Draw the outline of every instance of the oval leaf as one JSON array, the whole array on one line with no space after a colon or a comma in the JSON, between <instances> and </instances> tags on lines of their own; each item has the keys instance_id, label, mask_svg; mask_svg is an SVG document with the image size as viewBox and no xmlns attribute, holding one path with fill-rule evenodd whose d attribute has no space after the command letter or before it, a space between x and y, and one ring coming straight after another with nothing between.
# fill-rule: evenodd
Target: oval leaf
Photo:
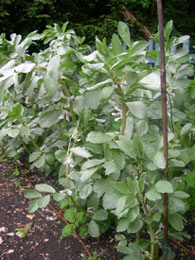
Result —
<instances>
[{"instance_id":1,"label":"oval leaf","mask_svg":"<svg viewBox=\"0 0 195 260\"><path fill-rule=\"evenodd\" d=\"M173 193L173 187L171 183L165 180L161 180L163 181L158 181L155 185L156 190L161 193Z\"/></svg>"},{"instance_id":2,"label":"oval leaf","mask_svg":"<svg viewBox=\"0 0 195 260\"><path fill-rule=\"evenodd\" d=\"M36 185L35 186L36 190L41 191L39 192L44 192L55 193L56 192L54 188L51 186L47 184L38 184Z\"/></svg>"}]
</instances>

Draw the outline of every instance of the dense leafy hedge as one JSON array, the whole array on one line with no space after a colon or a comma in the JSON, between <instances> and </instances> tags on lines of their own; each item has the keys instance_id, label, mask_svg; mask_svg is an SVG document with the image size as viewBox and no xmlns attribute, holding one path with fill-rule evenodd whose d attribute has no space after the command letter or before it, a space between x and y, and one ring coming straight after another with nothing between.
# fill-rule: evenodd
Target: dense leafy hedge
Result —
<instances>
[{"instance_id":1,"label":"dense leafy hedge","mask_svg":"<svg viewBox=\"0 0 195 260\"><path fill-rule=\"evenodd\" d=\"M188 51L179 49L174 53L170 49L187 41L189 37L185 36L179 38L171 37L172 23L168 23L165 29L168 98L169 102L168 120L169 158L169 181L163 180L163 170L166 164L163 154L162 129L161 127L160 76L159 66L153 68L149 66L147 58L152 58L158 62L159 51L147 51L147 42L139 41L132 43L129 29L125 23L119 22L118 33L112 36L111 45L96 38L94 51L84 43L84 39L77 36L73 30L67 29L67 24L50 26L41 34L33 32L23 39L20 35L12 34L9 41L2 34L0 38L0 144L5 147L6 155L17 159L26 152L32 168L36 167L44 173L56 176L58 188L43 184L35 185L36 190L24 190L24 196L33 200L28 208L31 213L46 206L52 198L59 202L65 218L71 223L62 229L62 238L72 234L74 229L78 229L82 237L89 235L96 237L111 227L115 229L118 242L118 250L124 254L124 260L161 259L157 253L159 245L163 248L164 243L161 229L163 216L163 193L169 193L169 234L178 240L188 236L183 231L185 219L183 215L192 205L188 193L194 193L195 149L195 104L195 82L186 77L194 75L194 70L190 62ZM38 40L42 40L48 47L44 50L29 55L28 48ZM169 252L169 259L173 259L175 253ZM128 50L123 50L122 43L126 44ZM158 43L158 33L154 37Z\"/></svg>"},{"instance_id":2,"label":"dense leafy hedge","mask_svg":"<svg viewBox=\"0 0 195 260\"><path fill-rule=\"evenodd\" d=\"M22 1L20 0L1 0L0 11L0 30L8 35L14 32L21 34L24 36L28 34L28 32L37 29L41 32L47 24L57 23L62 24L66 21L69 20L71 28L75 30L78 35L86 37L89 44L93 43L96 35L101 39L104 37L111 39L113 33L116 32L117 26L117 21L124 18L121 16L120 11L123 7L129 9L137 18L141 23L147 26L152 33L155 33L157 21L156 10L156 1L152 0L133 1L131 0L124 1L102 0L91 1L91 0L80 1L78 0L74 1L68 0L64 1L60 0L35 0L37 1L27 0ZM195 18L192 11L194 6L193 1L183 0L171 0L164 2L164 10L165 22L173 19L175 26L175 34L180 35L189 34L194 41L194 30ZM131 33L134 40L139 39L142 37L137 27L131 23Z\"/></svg>"}]
</instances>

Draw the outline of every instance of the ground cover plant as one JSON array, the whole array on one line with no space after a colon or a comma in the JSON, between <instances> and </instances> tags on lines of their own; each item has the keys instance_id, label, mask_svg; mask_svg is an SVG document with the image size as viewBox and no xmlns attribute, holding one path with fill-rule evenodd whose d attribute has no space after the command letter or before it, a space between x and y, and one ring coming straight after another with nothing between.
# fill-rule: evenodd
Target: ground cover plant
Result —
<instances>
[{"instance_id":1,"label":"ground cover plant","mask_svg":"<svg viewBox=\"0 0 195 260\"><path fill-rule=\"evenodd\" d=\"M124 260L138 259L160 259L158 251L164 252L164 244L162 232L163 208L163 193L169 193L169 235L180 240L189 236L183 230L185 220L184 214L189 208L193 209L194 205L188 193L194 195L194 187L191 182L195 168L195 125L194 108L195 90L194 81L188 78L194 76L194 70L187 50L178 48L176 52L171 51L174 47L178 47L189 39L188 35L177 38L171 36L172 21L165 26L165 39L167 79L167 92L169 107L168 115L169 133L169 181L163 180L164 159L161 121L160 82L160 66L150 67L148 57L158 61L159 51L147 51L148 42L142 41L132 42L128 26L124 23L118 22L118 34L113 35L111 45L96 38L94 49L84 43L84 38L77 37L74 31L67 28L68 22L61 27L56 24L48 27L41 35L33 31L24 40L20 35L12 34L8 41L2 33L0 40L0 102L1 106L0 119L0 143L5 149L6 156L17 159L27 153L31 168L35 167L47 175L52 174L57 180L57 186L53 187L47 184L37 184L34 190L24 190L24 197L34 200L30 203L29 210L32 214L39 208L47 206L51 198L57 201L64 212L64 218L71 223L63 228L61 238L71 235L76 228L82 237L90 236L97 237L109 229L115 229L118 242L118 250L124 254ZM40 39L49 47L34 54L28 53L28 48ZM170 249L167 253L169 259L174 259L174 254ZM156 42L160 41L157 33L154 37ZM122 48L125 42L126 49Z\"/></svg>"}]
</instances>

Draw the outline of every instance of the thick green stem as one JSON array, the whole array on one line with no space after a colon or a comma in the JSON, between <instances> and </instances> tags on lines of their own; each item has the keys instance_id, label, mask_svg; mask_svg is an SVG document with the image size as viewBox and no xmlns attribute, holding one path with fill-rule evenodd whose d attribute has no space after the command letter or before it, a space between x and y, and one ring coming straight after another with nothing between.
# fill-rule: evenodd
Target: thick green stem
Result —
<instances>
[{"instance_id":1,"label":"thick green stem","mask_svg":"<svg viewBox=\"0 0 195 260\"><path fill-rule=\"evenodd\" d=\"M152 227L152 224L148 224L148 226L150 234L150 240L151 244L150 255L150 259L153 260L154 260L154 255L155 243L154 245L155 241L155 234Z\"/></svg>"},{"instance_id":2,"label":"thick green stem","mask_svg":"<svg viewBox=\"0 0 195 260\"><path fill-rule=\"evenodd\" d=\"M71 95L68 89L64 83L62 83L62 86L61 84L63 91L64 89L64 91L66 95L70 100L70 112L73 122L76 123L77 122L77 118L75 113L73 109L73 103L71 99Z\"/></svg>"},{"instance_id":3,"label":"thick green stem","mask_svg":"<svg viewBox=\"0 0 195 260\"><path fill-rule=\"evenodd\" d=\"M140 233L139 230L136 234L136 243L138 243L139 245L140 239Z\"/></svg>"},{"instance_id":4,"label":"thick green stem","mask_svg":"<svg viewBox=\"0 0 195 260\"><path fill-rule=\"evenodd\" d=\"M69 189L70 187L69 173L69 164L66 164L66 188Z\"/></svg>"},{"instance_id":5,"label":"thick green stem","mask_svg":"<svg viewBox=\"0 0 195 260\"><path fill-rule=\"evenodd\" d=\"M106 68L112 80L117 87L120 91L122 95L122 96L120 100L122 112L122 122L120 134L123 135L124 135L125 130L126 126L127 113L128 109L127 111L127 106L124 99L121 84L118 79L117 79L112 71L107 67L108 68Z\"/></svg>"},{"instance_id":6,"label":"thick green stem","mask_svg":"<svg viewBox=\"0 0 195 260\"><path fill-rule=\"evenodd\" d=\"M21 141L24 148L27 152L29 155L30 153L30 152L28 148L24 142L23 141L21 137Z\"/></svg>"},{"instance_id":7,"label":"thick green stem","mask_svg":"<svg viewBox=\"0 0 195 260\"><path fill-rule=\"evenodd\" d=\"M122 122L120 134L123 135L124 135L126 126L126 122L127 116L126 118L127 112L127 108L124 100L122 99L121 98L122 112Z\"/></svg>"},{"instance_id":8,"label":"thick green stem","mask_svg":"<svg viewBox=\"0 0 195 260\"><path fill-rule=\"evenodd\" d=\"M34 145L35 149L41 153L42 153L40 148L39 147L30 135L29 138L30 139L32 144Z\"/></svg>"}]
</instances>

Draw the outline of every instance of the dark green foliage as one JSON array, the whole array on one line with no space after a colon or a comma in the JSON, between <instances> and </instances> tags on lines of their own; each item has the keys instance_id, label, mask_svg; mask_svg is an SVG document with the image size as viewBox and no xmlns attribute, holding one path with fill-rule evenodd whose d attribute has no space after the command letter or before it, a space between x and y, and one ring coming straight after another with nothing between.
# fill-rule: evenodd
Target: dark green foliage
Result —
<instances>
[{"instance_id":1,"label":"dark green foliage","mask_svg":"<svg viewBox=\"0 0 195 260\"><path fill-rule=\"evenodd\" d=\"M125 8L132 12L139 22L146 26L153 34L156 30L157 21L156 1L152 0L129 0L123 1L105 0L107 1L99 0L85 0L81 1L77 0L73 1L69 0L64 1L60 0L15 0L1 0L0 9L0 32L4 32L9 36L12 32L26 36L28 32L35 30L42 31L46 25L55 23L62 24L66 21L69 21L70 27L74 29L78 35L85 36L89 44L93 43L96 35L101 39L105 36L109 41L112 35L116 31L118 20L124 20L121 10ZM193 40L195 35L193 26L195 22L195 17L192 10L194 6L193 1L183 0L171 0L164 2L164 18L165 22L173 19L175 30L174 34L179 35L189 34ZM129 24L131 28L131 35L134 40L141 39L142 35L137 26L130 21Z\"/></svg>"}]
</instances>

